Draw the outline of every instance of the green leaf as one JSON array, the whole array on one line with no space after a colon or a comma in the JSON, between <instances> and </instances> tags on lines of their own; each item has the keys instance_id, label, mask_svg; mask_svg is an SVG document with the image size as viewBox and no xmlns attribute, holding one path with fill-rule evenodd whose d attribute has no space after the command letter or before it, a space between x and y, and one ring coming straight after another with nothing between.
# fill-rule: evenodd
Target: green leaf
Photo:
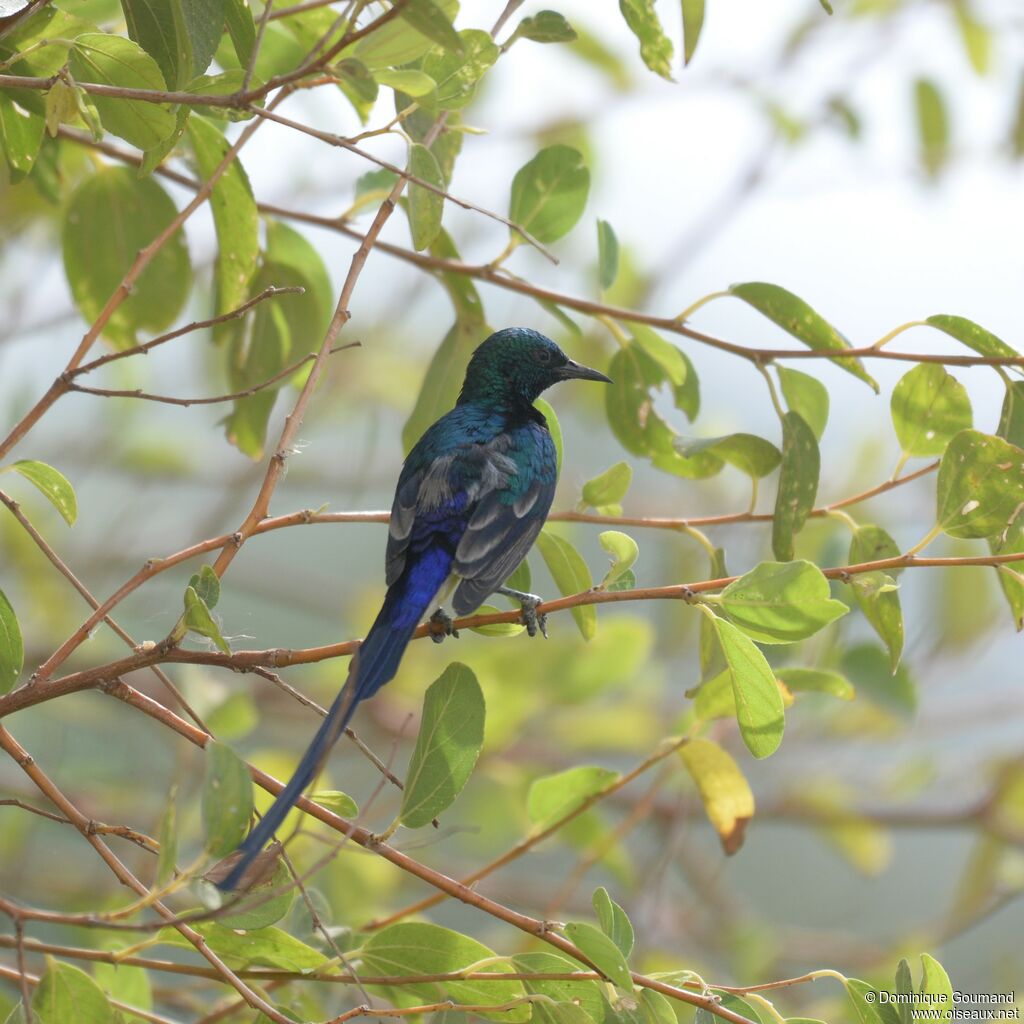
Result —
<instances>
[{"instance_id":1,"label":"green leaf","mask_svg":"<svg viewBox=\"0 0 1024 1024\"><path fill-rule=\"evenodd\" d=\"M730 671L738 721L742 737L749 751L757 758L767 757L779 747L784 729L784 707L774 674L761 652L754 643L735 626L716 616L714 623L724 656Z\"/></svg>"},{"instance_id":2,"label":"green leaf","mask_svg":"<svg viewBox=\"0 0 1024 1024\"><path fill-rule=\"evenodd\" d=\"M870 643L856 645L843 652L840 667L856 687L859 693L866 696L880 706L908 718L916 711L917 699L915 687L905 665L901 664L893 673L890 659L881 647Z\"/></svg>"},{"instance_id":3,"label":"green leaf","mask_svg":"<svg viewBox=\"0 0 1024 1024\"><path fill-rule=\"evenodd\" d=\"M0 590L0 695L8 693L18 680L24 663L24 650L22 636L15 612L5 594Z\"/></svg>"},{"instance_id":4,"label":"green leaf","mask_svg":"<svg viewBox=\"0 0 1024 1024\"><path fill-rule=\"evenodd\" d=\"M620 10L629 28L640 43L640 52L642 60L649 69L665 79L672 81L671 69L672 65L673 49L671 40L666 36L654 7L654 0L619 0Z\"/></svg>"},{"instance_id":5,"label":"green leaf","mask_svg":"<svg viewBox=\"0 0 1024 1024\"><path fill-rule=\"evenodd\" d=\"M124 964L94 963L92 969L95 980L109 1000L116 1000L144 1011L152 1009L153 999L149 976L144 969ZM145 1024L146 1019L140 1015L121 1011L122 1019L129 1024Z\"/></svg>"},{"instance_id":6,"label":"green leaf","mask_svg":"<svg viewBox=\"0 0 1024 1024\"><path fill-rule=\"evenodd\" d=\"M526 17L521 20L509 42L519 38L523 38L540 43L549 43L572 42L577 38L577 33L563 15L555 11L543 10L534 15Z\"/></svg>"},{"instance_id":7,"label":"green leaf","mask_svg":"<svg viewBox=\"0 0 1024 1024\"><path fill-rule=\"evenodd\" d=\"M411 0L402 8L401 16L406 22L424 36L444 49L459 53L463 52L463 44L453 26L451 19L444 9L431 0Z\"/></svg>"},{"instance_id":8,"label":"green leaf","mask_svg":"<svg viewBox=\"0 0 1024 1024\"><path fill-rule=\"evenodd\" d=\"M339 816L350 820L356 818L359 813L358 805L352 797L342 791L331 790L314 792L310 798Z\"/></svg>"},{"instance_id":9,"label":"green leaf","mask_svg":"<svg viewBox=\"0 0 1024 1024\"><path fill-rule=\"evenodd\" d=\"M228 741L236 740L250 733L259 723L260 717L256 706L249 693L240 691L231 694L205 715L205 720L210 732L221 740Z\"/></svg>"},{"instance_id":10,"label":"green leaf","mask_svg":"<svg viewBox=\"0 0 1024 1024\"><path fill-rule=\"evenodd\" d=\"M391 20L357 42L355 47L343 51L345 56L353 55L369 68L404 66L416 61L434 47L435 41L412 25L408 20L402 18ZM436 5L449 19L453 18L458 8L458 0L438 0Z\"/></svg>"},{"instance_id":11,"label":"green leaf","mask_svg":"<svg viewBox=\"0 0 1024 1024\"><path fill-rule=\"evenodd\" d=\"M188 585L195 590L197 595L209 609L214 608L219 600L221 589L220 580L211 566L205 564L199 572L191 577Z\"/></svg>"},{"instance_id":12,"label":"green leaf","mask_svg":"<svg viewBox=\"0 0 1024 1024\"><path fill-rule=\"evenodd\" d=\"M763 643L792 643L810 636L848 612L846 605L832 598L828 581L817 566L807 561L765 562L727 586L721 594L721 607L730 620L753 639Z\"/></svg>"},{"instance_id":13,"label":"green leaf","mask_svg":"<svg viewBox=\"0 0 1024 1024\"><path fill-rule=\"evenodd\" d=\"M625 957L616 944L605 933L586 923L570 923L565 926L564 933L569 940L574 943L589 961L616 986L628 992L633 988L631 976Z\"/></svg>"},{"instance_id":14,"label":"green leaf","mask_svg":"<svg viewBox=\"0 0 1024 1024\"><path fill-rule=\"evenodd\" d=\"M187 586L184 598L185 614L185 623L190 630L211 639L223 653L230 654L230 649L223 637L206 604L192 586Z\"/></svg>"},{"instance_id":15,"label":"green leaf","mask_svg":"<svg viewBox=\"0 0 1024 1024\"><path fill-rule=\"evenodd\" d=\"M938 1019L949 1019L952 1015L954 1000L953 988L949 976L941 964L934 958L926 953L921 953L922 974L920 986L920 992L939 998L930 1005L939 1009Z\"/></svg>"},{"instance_id":16,"label":"green leaf","mask_svg":"<svg viewBox=\"0 0 1024 1024\"><path fill-rule=\"evenodd\" d=\"M506 638L519 635L525 630L525 626L515 622L502 622L470 627L472 631L480 635L498 638ZM479 606L474 615L485 615L501 613L503 609L487 604ZM515 589L522 589L517 587L509 580L504 585Z\"/></svg>"},{"instance_id":17,"label":"green leaf","mask_svg":"<svg viewBox=\"0 0 1024 1024\"><path fill-rule=\"evenodd\" d=\"M820 441L827 423L829 411L829 396L827 388L813 376L782 366L777 367L782 393L789 410L800 415L812 430L816 439Z\"/></svg>"},{"instance_id":18,"label":"green leaf","mask_svg":"<svg viewBox=\"0 0 1024 1024\"><path fill-rule=\"evenodd\" d=\"M538 778L531 784L527 799L527 811L535 833L544 831L588 802L591 798L607 789L619 776L617 772L597 766L577 766L549 776Z\"/></svg>"},{"instance_id":19,"label":"green leaf","mask_svg":"<svg viewBox=\"0 0 1024 1024\"><path fill-rule=\"evenodd\" d=\"M825 693L842 700L852 701L855 696L855 689L848 679L840 673L834 671L797 667L785 667L775 670L776 677L784 683L789 690L797 692L816 692Z\"/></svg>"},{"instance_id":20,"label":"green leaf","mask_svg":"<svg viewBox=\"0 0 1024 1024\"><path fill-rule=\"evenodd\" d=\"M954 0L953 9L965 52L972 67L978 75L985 75L990 69L992 36L987 26L979 21L967 0Z\"/></svg>"},{"instance_id":21,"label":"green leaf","mask_svg":"<svg viewBox=\"0 0 1024 1024\"><path fill-rule=\"evenodd\" d=\"M36 114L31 113L16 105L8 95L0 94L0 142L11 172L12 183L31 172L42 144L45 127L45 120Z\"/></svg>"},{"instance_id":22,"label":"green leaf","mask_svg":"<svg viewBox=\"0 0 1024 1024\"><path fill-rule=\"evenodd\" d=\"M865 982L854 978L846 978L845 985L848 997L855 1011L858 1024L883 1024L878 1011L877 996L877 989Z\"/></svg>"},{"instance_id":23,"label":"green leaf","mask_svg":"<svg viewBox=\"0 0 1024 1024\"><path fill-rule=\"evenodd\" d=\"M783 434L782 460L773 519L772 545L775 556L781 561L789 561L793 559L795 537L800 531L813 507L817 492L820 469L820 454L814 433L798 413L788 411L782 420Z\"/></svg>"},{"instance_id":24,"label":"green leaf","mask_svg":"<svg viewBox=\"0 0 1024 1024\"><path fill-rule=\"evenodd\" d=\"M282 224L274 222L267 228L267 254L263 265L250 286L251 295L255 295L271 285L303 287L305 293L282 295L258 305L251 313L251 325L244 320L230 321L230 344L226 354L229 380L233 390L243 390L264 383L291 362L315 348L323 337L332 313L333 301L330 282L322 260L317 252L303 236ZM236 401L232 413L225 422L227 437L252 459L260 457L265 440L267 423L279 390L286 382L281 380L276 386Z\"/></svg>"},{"instance_id":25,"label":"green leaf","mask_svg":"<svg viewBox=\"0 0 1024 1024\"><path fill-rule=\"evenodd\" d=\"M854 599L867 620L885 644L889 652L892 670L898 666L904 644L904 627L899 594L894 591L873 590L855 586L853 590ZM900 554L899 548L891 536L881 527L869 524L858 527L853 536L849 552L849 564L857 564L895 557Z\"/></svg>"},{"instance_id":26,"label":"green leaf","mask_svg":"<svg viewBox=\"0 0 1024 1024\"><path fill-rule=\"evenodd\" d=\"M475 349L491 332L485 321L482 304L478 293L470 280L461 275L442 273L441 279L455 307L456 320L431 359L415 405L402 430L403 451L407 452L431 424L455 404L470 356ZM447 259L461 259L449 235L442 229L430 250L431 255Z\"/></svg>"},{"instance_id":27,"label":"green leaf","mask_svg":"<svg viewBox=\"0 0 1024 1024\"><path fill-rule=\"evenodd\" d=\"M523 981L528 994L544 995L560 1004L574 1004L585 1013L591 1022L604 1022L606 1004L601 991L601 986L590 981L581 981L536 979ZM517 953L512 960L514 971L532 974L571 974L579 969L578 964L554 953L544 952ZM537 1024L587 1024L586 1021L566 1021L550 1004L540 1001L533 1004L533 1016L531 1020Z\"/></svg>"},{"instance_id":28,"label":"green leaf","mask_svg":"<svg viewBox=\"0 0 1024 1024\"><path fill-rule=\"evenodd\" d=\"M533 406L544 418L556 450L556 473L561 471L563 455L563 436L559 420L553 407L544 398L539 398L534 401Z\"/></svg>"},{"instance_id":29,"label":"green leaf","mask_svg":"<svg viewBox=\"0 0 1024 1024\"><path fill-rule=\"evenodd\" d=\"M225 0L224 4L225 22L237 59L242 67L248 67L255 42L256 33L254 20L251 12L245 0Z\"/></svg>"},{"instance_id":30,"label":"green leaf","mask_svg":"<svg viewBox=\"0 0 1024 1024\"><path fill-rule=\"evenodd\" d=\"M378 97L379 91L378 85L369 68L356 58L346 58L334 66L333 70L339 87L352 104L362 123L366 123Z\"/></svg>"},{"instance_id":31,"label":"green leaf","mask_svg":"<svg viewBox=\"0 0 1024 1024\"><path fill-rule=\"evenodd\" d=\"M914 97L916 110L920 160L927 175L933 178L940 172L948 158L950 138L948 112L944 98L935 83L930 80L921 78L914 83Z\"/></svg>"},{"instance_id":32,"label":"green leaf","mask_svg":"<svg viewBox=\"0 0 1024 1024\"><path fill-rule=\"evenodd\" d=\"M632 468L626 462L619 462L583 485L582 492L583 502L588 506L598 509L621 503L625 496L632 480Z\"/></svg>"},{"instance_id":33,"label":"green leaf","mask_svg":"<svg viewBox=\"0 0 1024 1024\"><path fill-rule=\"evenodd\" d=\"M74 489L68 480L56 469L43 462L28 460L19 460L7 468L18 473L36 486L39 490L52 504L69 525L73 525L77 518L77 501Z\"/></svg>"},{"instance_id":34,"label":"green leaf","mask_svg":"<svg viewBox=\"0 0 1024 1024\"><path fill-rule=\"evenodd\" d=\"M1024 447L1024 381L1012 380L1007 383L999 423L996 430L996 434L1018 447Z\"/></svg>"},{"instance_id":35,"label":"green leaf","mask_svg":"<svg viewBox=\"0 0 1024 1024\"><path fill-rule=\"evenodd\" d=\"M458 34L462 44L461 52L445 51L432 51L425 57L422 67L423 72L436 82L436 99L429 97L438 110L455 110L463 108L474 98L478 82L497 59L500 51L487 33L479 30L469 29ZM420 103L426 107L427 96Z\"/></svg>"},{"instance_id":36,"label":"green leaf","mask_svg":"<svg viewBox=\"0 0 1024 1024\"><path fill-rule=\"evenodd\" d=\"M683 31L684 43L684 66L689 64L695 52L703 25L705 14L705 0L682 0Z\"/></svg>"},{"instance_id":37,"label":"green leaf","mask_svg":"<svg viewBox=\"0 0 1024 1024\"><path fill-rule=\"evenodd\" d=\"M215 267L215 278L217 295L216 310L217 315L229 312L242 304L249 295L249 285L256 270L259 253L259 217L249 180L241 163L236 159L220 177L209 200L217 236L218 252ZM229 142L214 125L199 116L188 120L188 130L200 178L208 180L229 150ZM217 337L226 336L231 332L224 330Z\"/></svg>"},{"instance_id":38,"label":"green leaf","mask_svg":"<svg viewBox=\"0 0 1024 1024\"><path fill-rule=\"evenodd\" d=\"M123 87L165 91L167 87L159 66L140 46L128 39L104 33L86 33L77 37L70 54L70 70L75 81ZM176 116L168 105L115 97L95 95L91 97L105 129L143 150L156 147L176 130Z\"/></svg>"},{"instance_id":39,"label":"green leaf","mask_svg":"<svg viewBox=\"0 0 1024 1024\"><path fill-rule=\"evenodd\" d=\"M974 430L964 430L955 436L946 449L939 467L937 487L937 522L948 535L959 538L977 538L994 537L1006 531L1013 517L1024 501L1024 451L998 437L983 434Z\"/></svg>"},{"instance_id":40,"label":"green leaf","mask_svg":"<svg viewBox=\"0 0 1024 1024\"><path fill-rule=\"evenodd\" d=\"M402 92L414 98L427 96L435 90L436 84L430 76L417 69L399 69L383 68L372 71L372 76L379 84ZM383 170L369 173L365 177L372 175L385 175L393 181L394 175L389 171Z\"/></svg>"},{"instance_id":41,"label":"green leaf","mask_svg":"<svg viewBox=\"0 0 1024 1024\"><path fill-rule=\"evenodd\" d=\"M111 167L91 173L73 193L65 216L62 241L65 269L76 304L85 320L93 323L134 262L137 252L153 241L178 214L173 201L152 178L139 180L129 168ZM189 295L192 273L183 233L177 232L156 254L134 285L131 294L114 312L103 333L122 348L134 344L136 330L159 332L166 329L176 318Z\"/></svg>"},{"instance_id":42,"label":"green leaf","mask_svg":"<svg viewBox=\"0 0 1024 1024\"><path fill-rule=\"evenodd\" d=\"M362 948L362 971L376 975L442 974L457 973L482 960L495 960L494 952L470 937L433 924L418 922L403 922L386 927L371 935ZM453 1002L471 1005L496 1005L524 998L525 992L521 981L479 981L467 980L438 983ZM479 1014L485 1018L519 1024L530 1018L530 1004L524 1004L503 1012ZM438 989L435 983L405 987L429 999L435 999ZM513 968L506 963L499 961L488 965L488 972L512 973Z\"/></svg>"},{"instance_id":43,"label":"green leaf","mask_svg":"<svg viewBox=\"0 0 1024 1024\"><path fill-rule=\"evenodd\" d=\"M949 335L985 357L1014 357L1019 353L1001 339L976 323L961 316L939 314L928 317L926 323Z\"/></svg>"},{"instance_id":44,"label":"green leaf","mask_svg":"<svg viewBox=\"0 0 1024 1024\"><path fill-rule=\"evenodd\" d=\"M576 149L563 145L554 145L543 149L517 172L512 182L509 215L510 220L544 243L554 242L567 234L580 218L586 205L590 184L590 173L583 162L583 156ZM512 243L519 244L524 240L518 233L512 232Z\"/></svg>"},{"instance_id":45,"label":"green leaf","mask_svg":"<svg viewBox=\"0 0 1024 1024\"><path fill-rule=\"evenodd\" d=\"M622 907L612 899L604 887L599 887L593 892L592 903L601 929L614 943L624 957L628 958L633 948L635 939L633 927Z\"/></svg>"},{"instance_id":46,"label":"green leaf","mask_svg":"<svg viewBox=\"0 0 1024 1024\"><path fill-rule=\"evenodd\" d=\"M751 282L734 285L729 288L729 293L741 299L812 350L821 351L850 348L848 340L803 300L780 286L761 282ZM859 360L845 357L833 357L831 361L868 384L878 393L878 384L864 369Z\"/></svg>"},{"instance_id":47,"label":"green leaf","mask_svg":"<svg viewBox=\"0 0 1024 1024\"><path fill-rule=\"evenodd\" d=\"M406 776L400 818L405 827L417 828L428 824L455 801L471 774L480 752L484 736L485 703L482 691L471 669L459 663L452 663L428 689L425 696L420 729Z\"/></svg>"},{"instance_id":48,"label":"green leaf","mask_svg":"<svg viewBox=\"0 0 1024 1024\"><path fill-rule=\"evenodd\" d=\"M613 285L618 275L619 265L619 243L616 235L610 224L602 219L597 219L599 284L602 290L607 290Z\"/></svg>"},{"instance_id":49,"label":"green leaf","mask_svg":"<svg viewBox=\"0 0 1024 1024\"><path fill-rule=\"evenodd\" d=\"M46 968L32 997L32 1009L38 1024L68 1024L71 1020L77 1024L115 1024L117 1019L114 1010L103 992L93 979L81 969L46 956Z\"/></svg>"},{"instance_id":50,"label":"green leaf","mask_svg":"<svg viewBox=\"0 0 1024 1024\"><path fill-rule=\"evenodd\" d=\"M678 434L656 411L654 391L665 384L669 386L677 407L693 420L699 408L699 392L697 378L689 361L682 352L648 328L633 324L633 341L620 348L613 357L608 372L614 383L604 388L608 422L618 439L629 452L649 458L657 468L681 477L698 479L713 475L721 470L724 462L712 453L702 453L686 460L673 446Z\"/></svg>"},{"instance_id":51,"label":"green leaf","mask_svg":"<svg viewBox=\"0 0 1024 1024\"><path fill-rule=\"evenodd\" d=\"M253 931L271 926L282 919L290 909L296 893L288 867L283 860L278 860L270 878L262 883L247 890L237 910L219 916L218 921L227 928Z\"/></svg>"},{"instance_id":52,"label":"green leaf","mask_svg":"<svg viewBox=\"0 0 1024 1024\"><path fill-rule=\"evenodd\" d=\"M560 593L565 597L593 589L593 581L585 561L575 548L568 540L545 529L538 536L536 544ZM597 623L596 608L592 605L576 605L571 611L583 638L589 640L595 635Z\"/></svg>"},{"instance_id":53,"label":"green leaf","mask_svg":"<svg viewBox=\"0 0 1024 1024\"><path fill-rule=\"evenodd\" d=\"M157 888L163 887L170 881L174 874L178 850L178 838L175 794L172 789L165 811L161 817L158 831L159 851L155 875L155 884Z\"/></svg>"},{"instance_id":54,"label":"green leaf","mask_svg":"<svg viewBox=\"0 0 1024 1024\"><path fill-rule=\"evenodd\" d=\"M280 970L307 973L318 969L328 963L325 956L281 929L271 926L241 933L215 921L197 921L189 925L200 933L212 950L235 967L264 966ZM194 949L193 943L174 928L169 926L160 930L157 937L159 943L190 949Z\"/></svg>"},{"instance_id":55,"label":"green leaf","mask_svg":"<svg viewBox=\"0 0 1024 1024\"><path fill-rule=\"evenodd\" d=\"M894 981L896 994L907 999L909 1001L899 1003L896 1008L901 1024L911 1024L912 1014L912 1007L909 999L913 999L913 984L909 964L906 958L901 958L897 966Z\"/></svg>"},{"instance_id":56,"label":"green leaf","mask_svg":"<svg viewBox=\"0 0 1024 1024\"><path fill-rule=\"evenodd\" d=\"M206 851L214 857L222 857L234 851L246 834L253 810L252 782L245 762L229 747L212 739L206 746L206 766L202 797L202 812Z\"/></svg>"},{"instance_id":57,"label":"green leaf","mask_svg":"<svg viewBox=\"0 0 1024 1024\"><path fill-rule=\"evenodd\" d=\"M904 452L912 456L933 456L940 455L952 437L961 430L972 427L971 405L965 387L939 364L924 363L916 366L903 376L894 389L891 400L891 412L897 436Z\"/></svg>"},{"instance_id":58,"label":"green leaf","mask_svg":"<svg viewBox=\"0 0 1024 1024\"><path fill-rule=\"evenodd\" d=\"M1009 565L1004 569L996 569L997 577L1010 608L1016 630L1024 630L1024 563L1017 562ZM991 552L998 555L1024 553L1024 508L1015 515L1005 533L997 538L988 540Z\"/></svg>"},{"instance_id":59,"label":"green leaf","mask_svg":"<svg viewBox=\"0 0 1024 1024\"><path fill-rule=\"evenodd\" d=\"M225 0L121 0L129 36L155 59L169 88L180 89L192 78L206 71L217 47L225 17Z\"/></svg>"},{"instance_id":60,"label":"green leaf","mask_svg":"<svg viewBox=\"0 0 1024 1024\"><path fill-rule=\"evenodd\" d=\"M725 853L732 856L743 844L747 824L754 814L755 808L754 798L748 782L737 764L730 754L710 739L695 737L680 748L680 757L698 789L706 814L718 834Z\"/></svg>"},{"instance_id":61,"label":"green leaf","mask_svg":"<svg viewBox=\"0 0 1024 1024\"><path fill-rule=\"evenodd\" d=\"M781 462L781 454L775 446L766 440L748 433L736 433L728 435L706 438L678 438L675 442L676 449L686 458L709 451L754 479L759 479L771 473Z\"/></svg>"},{"instance_id":62,"label":"green leaf","mask_svg":"<svg viewBox=\"0 0 1024 1024\"><path fill-rule=\"evenodd\" d=\"M440 231L445 198L439 193L412 182L409 187L409 217L413 247L417 252L432 245ZM412 175L439 188L443 188L443 180L435 157L426 147L414 143L410 149L409 171Z\"/></svg>"},{"instance_id":63,"label":"green leaf","mask_svg":"<svg viewBox=\"0 0 1024 1024\"><path fill-rule=\"evenodd\" d=\"M633 538L624 533L617 531L604 531L599 536L599 540L602 546L612 557L612 563L599 587L603 589L611 588L616 583L631 569L639 554L637 543Z\"/></svg>"}]
</instances>

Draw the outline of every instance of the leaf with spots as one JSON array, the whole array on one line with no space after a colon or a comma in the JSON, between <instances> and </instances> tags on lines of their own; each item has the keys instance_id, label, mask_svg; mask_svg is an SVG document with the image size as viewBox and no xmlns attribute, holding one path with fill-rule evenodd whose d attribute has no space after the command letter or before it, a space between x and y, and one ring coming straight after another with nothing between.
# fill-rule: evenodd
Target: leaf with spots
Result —
<instances>
[{"instance_id":1,"label":"leaf with spots","mask_svg":"<svg viewBox=\"0 0 1024 1024\"><path fill-rule=\"evenodd\" d=\"M972 426L972 411L966 388L940 364L924 363L916 366L904 375L894 388L891 400L891 413L898 440L904 453L911 456L939 456L955 434Z\"/></svg>"},{"instance_id":2,"label":"leaf with spots","mask_svg":"<svg viewBox=\"0 0 1024 1024\"><path fill-rule=\"evenodd\" d=\"M816 439L811 429L798 413L788 411L783 418L783 438L782 459L773 520L772 544L775 557L781 561L789 561L793 559L795 538L802 528L814 505L820 473L820 455Z\"/></svg>"},{"instance_id":3,"label":"leaf with spots","mask_svg":"<svg viewBox=\"0 0 1024 1024\"><path fill-rule=\"evenodd\" d=\"M964 430L955 436L946 449L939 467L937 486L937 522L946 534L958 538L997 538L1008 533L1011 522L1024 504L1024 451L999 437L984 434L975 430Z\"/></svg>"},{"instance_id":4,"label":"leaf with spots","mask_svg":"<svg viewBox=\"0 0 1024 1024\"><path fill-rule=\"evenodd\" d=\"M762 282L750 282L733 285L729 289L729 293L749 304L759 312L811 349L821 351L849 348L850 344L845 337L802 299L780 286ZM879 390L877 382L865 371L860 361L856 359L837 356L832 361L871 386L875 391Z\"/></svg>"}]
</instances>

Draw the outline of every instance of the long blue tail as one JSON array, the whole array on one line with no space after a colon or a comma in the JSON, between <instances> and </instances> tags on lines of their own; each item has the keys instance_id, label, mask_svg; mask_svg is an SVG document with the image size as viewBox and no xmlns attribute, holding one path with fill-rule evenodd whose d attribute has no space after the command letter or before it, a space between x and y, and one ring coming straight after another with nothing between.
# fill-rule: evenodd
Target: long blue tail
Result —
<instances>
[{"instance_id":1,"label":"long blue tail","mask_svg":"<svg viewBox=\"0 0 1024 1024\"><path fill-rule=\"evenodd\" d=\"M349 723L358 704L373 695L396 674L405 649L419 621L449 574L453 555L439 548L429 548L412 558L403 575L389 588L377 618L351 661L347 680L332 705L290 780L239 848L241 856L227 876L216 885L222 890L234 890L251 862L273 836L294 804L319 772L330 749Z\"/></svg>"}]
</instances>

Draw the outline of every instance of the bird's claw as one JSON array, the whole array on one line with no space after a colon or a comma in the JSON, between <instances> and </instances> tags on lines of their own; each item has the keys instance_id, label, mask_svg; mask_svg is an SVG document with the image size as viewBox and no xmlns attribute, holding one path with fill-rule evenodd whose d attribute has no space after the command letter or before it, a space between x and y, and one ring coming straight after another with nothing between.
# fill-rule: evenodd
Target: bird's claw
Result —
<instances>
[{"instance_id":1,"label":"bird's claw","mask_svg":"<svg viewBox=\"0 0 1024 1024\"><path fill-rule=\"evenodd\" d=\"M530 637L535 637L539 631L546 640L548 636L547 629L547 614L537 612L537 608L543 603L543 599L537 595L518 591L507 588L501 588L498 592L515 599L520 603L522 621Z\"/></svg>"},{"instance_id":2,"label":"bird's claw","mask_svg":"<svg viewBox=\"0 0 1024 1024\"><path fill-rule=\"evenodd\" d=\"M453 627L453 618L445 612L442 607L438 607L429 620L431 625L438 625L442 627L441 631L431 630L431 638L434 642L440 644L449 636L459 639L459 631Z\"/></svg>"}]
</instances>

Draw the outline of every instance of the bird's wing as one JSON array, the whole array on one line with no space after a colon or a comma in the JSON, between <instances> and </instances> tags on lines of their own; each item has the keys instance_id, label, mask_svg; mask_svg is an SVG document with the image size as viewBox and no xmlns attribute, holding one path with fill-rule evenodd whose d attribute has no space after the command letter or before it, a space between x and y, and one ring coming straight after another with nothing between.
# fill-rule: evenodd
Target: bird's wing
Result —
<instances>
[{"instance_id":1,"label":"bird's wing","mask_svg":"<svg viewBox=\"0 0 1024 1024\"><path fill-rule=\"evenodd\" d=\"M386 572L386 582L389 587L396 581L403 571L416 514L417 499L425 470L411 468L408 462L399 479L391 512L385 562Z\"/></svg>"},{"instance_id":2,"label":"bird's wing","mask_svg":"<svg viewBox=\"0 0 1024 1024\"><path fill-rule=\"evenodd\" d=\"M556 456L550 436L545 429L535 427L501 434L485 444L465 444L418 466L409 461L400 478L391 515L386 561L386 579L390 586L402 573L410 549L433 537L453 546L456 555L451 570L462 580L453 598L453 606L458 615L474 609L513 572L533 544L550 508L556 481Z\"/></svg>"},{"instance_id":3,"label":"bird's wing","mask_svg":"<svg viewBox=\"0 0 1024 1024\"><path fill-rule=\"evenodd\" d=\"M516 469L502 486L481 487L473 512L456 550L452 570L461 580L452 598L453 610L460 615L473 611L512 574L531 548L545 520L553 498L556 480L556 459L553 443L546 431L537 430L522 438L514 439L506 458L515 464Z\"/></svg>"}]
</instances>

